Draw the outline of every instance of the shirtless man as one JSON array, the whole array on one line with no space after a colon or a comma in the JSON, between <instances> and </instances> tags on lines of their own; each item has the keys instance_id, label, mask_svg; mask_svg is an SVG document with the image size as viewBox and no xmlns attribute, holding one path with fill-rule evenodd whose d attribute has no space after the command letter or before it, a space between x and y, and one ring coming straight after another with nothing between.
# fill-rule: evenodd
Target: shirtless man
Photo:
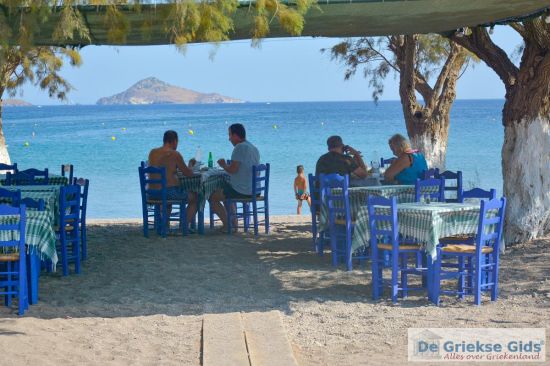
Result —
<instances>
[{"instance_id":1,"label":"shirtless man","mask_svg":"<svg viewBox=\"0 0 550 366\"><path fill-rule=\"evenodd\" d=\"M166 168L167 192L167 200L176 200L181 199L187 196L188 200L187 215L187 219L188 223L192 222L197 210L197 199L195 194L188 193L180 188L178 178L176 173L178 169L183 175L188 177L193 176L192 166L196 163L194 159L190 159L188 168L181 154L176 150L178 146L178 136L176 131L169 130L164 133L163 142L163 146L151 150L148 159L149 166L162 167ZM171 207L169 204L167 212L171 212Z\"/></svg>"}]
</instances>

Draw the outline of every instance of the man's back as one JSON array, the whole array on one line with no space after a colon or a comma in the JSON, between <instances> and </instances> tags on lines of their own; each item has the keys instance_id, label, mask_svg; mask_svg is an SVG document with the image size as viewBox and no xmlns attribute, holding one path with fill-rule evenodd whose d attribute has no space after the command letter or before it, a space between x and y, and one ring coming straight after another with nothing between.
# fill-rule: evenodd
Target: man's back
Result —
<instances>
[{"instance_id":1,"label":"man's back","mask_svg":"<svg viewBox=\"0 0 550 366\"><path fill-rule=\"evenodd\" d=\"M239 167L238 171L230 176L230 182L233 189L240 193L250 195L252 192L252 166L260 164L260 155L258 149L252 144L246 140L235 146L231 158L233 160L239 162Z\"/></svg>"},{"instance_id":2,"label":"man's back","mask_svg":"<svg viewBox=\"0 0 550 366\"><path fill-rule=\"evenodd\" d=\"M323 174L333 174L346 175L350 174L356 170L358 166L354 159L349 156L342 154L336 152L330 151L319 158L316 165L316 175Z\"/></svg>"},{"instance_id":3,"label":"man's back","mask_svg":"<svg viewBox=\"0 0 550 366\"><path fill-rule=\"evenodd\" d=\"M150 166L159 167L164 167L166 170L167 187L177 186L179 185L176 173L177 161L181 156L178 151L172 150L168 150L162 147L158 148L155 148L151 150L148 161Z\"/></svg>"}]
</instances>

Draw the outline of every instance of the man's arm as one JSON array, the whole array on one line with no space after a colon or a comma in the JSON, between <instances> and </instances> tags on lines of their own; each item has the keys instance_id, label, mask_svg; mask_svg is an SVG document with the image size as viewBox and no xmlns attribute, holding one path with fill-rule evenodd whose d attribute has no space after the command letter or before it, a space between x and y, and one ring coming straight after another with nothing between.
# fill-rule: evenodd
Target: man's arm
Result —
<instances>
[{"instance_id":1,"label":"man's arm","mask_svg":"<svg viewBox=\"0 0 550 366\"><path fill-rule=\"evenodd\" d=\"M238 172L240 164L240 162L233 160L232 160L230 165L227 164L225 160L226 159L220 159L219 158L218 163L226 172L230 174L234 174Z\"/></svg>"},{"instance_id":2,"label":"man's arm","mask_svg":"<svg viewBox=\"0 0 550 366\"><path fill-rule=\"evenodd\" d=\"M182 156L179 152L175 151L175 160L177 168L182 172L184 176L190 177L193 176L193 171L186 165Z\"/></svg>"}]
</instances>

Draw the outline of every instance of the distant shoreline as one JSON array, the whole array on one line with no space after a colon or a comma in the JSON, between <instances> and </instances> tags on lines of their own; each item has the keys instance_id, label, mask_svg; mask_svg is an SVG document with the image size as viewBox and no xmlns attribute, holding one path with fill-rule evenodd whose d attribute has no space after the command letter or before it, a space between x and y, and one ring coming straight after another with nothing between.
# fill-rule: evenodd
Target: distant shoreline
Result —
<instances>
[{"instance_id":1,"label":"distant shoreline","mask_svg":"<svg viewBox=\"0 0 550 366\"><path fill-rule=\"evenodd\" d=\"M183 104L169 103L147 104L120 104L116 105L80 104L32 104L28 106L24 106L4 105L3 108L9 108L13 107L22 108L60 107L90 107L92 106L101 108L110 107L127 107L162 106L201 106L206 105L210 106L227 105L236 105L267 104L289 104L312 103L363 103L376 104L371 100L356 100L358 101L349 100L347 101L271 101L246 101L238 103L193 103ZM454 102L498 101L505 102L504 98L489 98L485 99L458 99ZM379 104L390 103L400 103L400 100L383 100L378 102Z\"/></svg>"}]
</instances>

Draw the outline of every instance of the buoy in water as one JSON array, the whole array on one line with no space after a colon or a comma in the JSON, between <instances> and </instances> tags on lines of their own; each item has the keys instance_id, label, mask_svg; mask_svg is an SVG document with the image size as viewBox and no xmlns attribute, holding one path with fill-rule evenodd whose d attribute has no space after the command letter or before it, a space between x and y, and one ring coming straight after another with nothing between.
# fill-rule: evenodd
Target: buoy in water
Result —
<instances>
[{"instance_id":1,"label":"buoy in water","mask_svg":"<svg viewBox=\"0 0 550 366\"><path fill-rule=\"evenodd\" d=\"M30 145L28 141L27 140L24 144L24 147L29 147Z\"/></svg>"},{"instance_id":2,"label":"buoy in water","mask_svg":"<svg viewBox=\"0 0 550 366\"><path fill-rule=\"evenodd\" d=\"M115 136L111 136L111 140L114 141L116 140L116 137Z\"/></svg>"}]
</instances>

